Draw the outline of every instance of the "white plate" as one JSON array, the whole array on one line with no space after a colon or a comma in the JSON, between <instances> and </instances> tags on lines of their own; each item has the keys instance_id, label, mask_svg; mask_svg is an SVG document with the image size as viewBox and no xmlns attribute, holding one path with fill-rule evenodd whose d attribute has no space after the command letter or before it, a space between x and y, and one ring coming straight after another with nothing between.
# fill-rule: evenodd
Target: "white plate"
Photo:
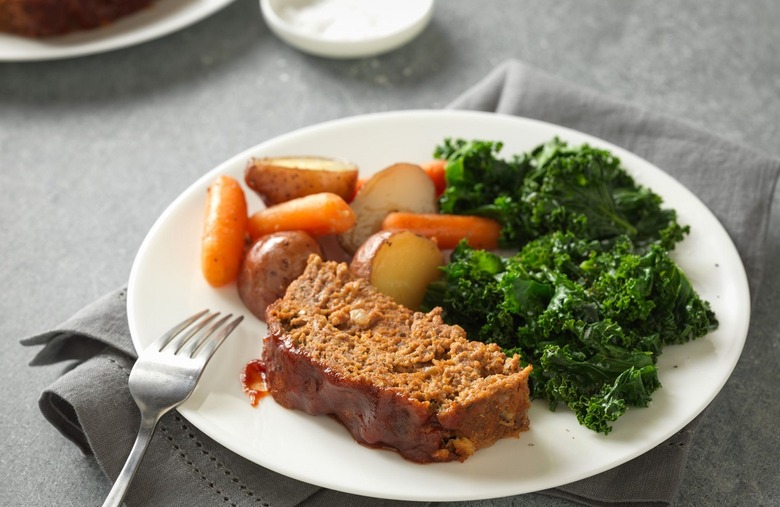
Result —
<instances>
[{"instance_id":1,"label":"white plate","mask_svg":"<svg viewBox=\"0 0 780 507\"><path fill-rule=\"evenodd\" d=\"M99 53L139 44L168 34L186 27L209 16L235 0L158 0L149 7L122 18L107 26L96 29L76 32L61 36L40 39L23 37L0 32L0 61L29 61L59 59Z\"/></svg>"},{"instance_id":2,"label":"white plate","mask_svg":"<svg viewBox=\"0 0 780 507\"><path fill-rule=\"evenodd\" d=\"M708 405L728 379L740 355L749 325L750 301L744 269L736 249L720 223L698 199L672 177L642 159L618 147L576 131L529 119L472 112L440 111L409 111L369 115L335 121L289 133L243 152L203 176L174 201L154 225L139 250L129 281L128 310L130 328L136 349L140 349L185 316L204 308L242 313L248 317L218 352L194 396L179 410L185 418L221 444L256 463L290 477L337 490L374 497L424 501L473 500L531 492L572 482L610 469L653 448L687 424ZM393 452L362 447L334 420L284 409L267 396L253 409L241 389L239 375L246 362L258 357L266 327L243 308L234 286L216 290L205 284L199 270L199 239L206 187L220 173L243 179L244 164L251 156L314 155L342 157L357 162L365 175L398 161L429 161L435 146L447 136L505 141L504 156L527 150L557 135L573 143L587 142L613 151L637 180L658 192L678 213L682 223L692 224L692 233L676 250L677 259L700 294L710 302L720 321L719 330L691 343L665 348L658 365L663 388L656 392L650 408L632 409L616 423L612 434L605 436L579 426L573 414L565 408L553 413L539 400L530 409L531 429L516 439L506 439L478 452L464 463L419 465L406 461ZM260 208L259 201L250 195L250 208Z\"/></svg>"}]
</instances>

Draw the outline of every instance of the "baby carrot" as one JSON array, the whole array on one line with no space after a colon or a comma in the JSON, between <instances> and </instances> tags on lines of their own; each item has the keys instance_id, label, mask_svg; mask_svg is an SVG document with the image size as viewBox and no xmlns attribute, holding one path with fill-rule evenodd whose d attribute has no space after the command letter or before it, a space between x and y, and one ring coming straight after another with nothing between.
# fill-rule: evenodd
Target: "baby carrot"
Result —
<instances>
[{"instance_id":1,"label":"baby carrot","mask_svg":"<svg viewBox=\"0 0 780 507\"><path fill-rule=\"evenodd\" d=\"M423 214L404 212L394 212L387 215L383 221L382 230L393 230L406 229L427 237L435 239L440 249L450 249L455 247L462 239L466 239L471 247L490 250L497 248L501 228L498 222L489 218L467 215L429 214Z\"/></svg>"},{"instance_id":2,"label":"baby carrot","mask_svg":"<svg viewBox=\"0 0 780 507\"><path fill-rule=\"evenodd\" d=\"M446 188L446 174L445 170L446 164L446 160L434 160L421 164L421 166L434 183L437 197L441 195Z\"/></svg>"},{"instance_id":3,"label":"baby carrot","mask_svg":"<svg viewBox=\"0 0 780 507\"><path fill-rule=\"evenodd\" d=\"M347 231L355 224L355 215L353 211L344 199L333 193L323 192L292 199L263 209L253 214L249 219L248 229L252 240L269 233L281 231L302 230L314 235L338 234Z\"/></svg>"},{"instance_id":4,"label":"baby carrot","mask_svg":"<svg viewBox=\"0 0 780 507\"><path fill-rule=\"evenodd\" d=\"M204 277L209 284L215 287L226 285L237 278L243 257L248 216L245 195L239 183L233 178L224 175L219 177L208 187L203 231L201 245L201 266Z\"/></svg>"}]
</instances>

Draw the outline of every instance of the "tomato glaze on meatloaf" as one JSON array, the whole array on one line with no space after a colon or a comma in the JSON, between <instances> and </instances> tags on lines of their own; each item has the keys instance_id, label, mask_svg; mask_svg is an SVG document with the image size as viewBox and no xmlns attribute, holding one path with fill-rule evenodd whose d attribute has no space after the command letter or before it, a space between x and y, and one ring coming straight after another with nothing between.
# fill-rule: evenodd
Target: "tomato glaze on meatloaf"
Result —
<instances>
[{"instance_id":1,"label":"tomato glaze on meatloaf","mask_svg":"<svg viewBox=\"0 0 780 507\"><path fill-rule=\"evenodd\" d=\"M531 366L521 367L519 356L507 357L497 345L470 341L461 327L443 323L440 307L428 313L412 311L379 292L364 279L355 277L346 264L323 260L312 254L303 274L289 286L284 297L269 306L265 316L270 331L263 343L262 360L264 364L268 391L280 405L315 415L330 414L340 421L360 444L397 450L404 457L415 462L464 461L477 450L489 446L504 437L516 437L529 426L527 411L530 407L528 380Z\"/></svg>"}]
</instances>

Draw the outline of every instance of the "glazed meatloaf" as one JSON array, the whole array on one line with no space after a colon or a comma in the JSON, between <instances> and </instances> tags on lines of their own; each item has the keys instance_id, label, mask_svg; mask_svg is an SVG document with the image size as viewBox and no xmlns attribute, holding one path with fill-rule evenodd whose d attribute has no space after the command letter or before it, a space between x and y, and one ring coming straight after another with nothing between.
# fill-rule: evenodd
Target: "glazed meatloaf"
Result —
<instances>
[{"instance_id":1,"label":"glazed meatloaf","mask_svg":"<svg viewBox=\"0 0 780 507\"><path fill-rule=\"evenodd\" d=\"M343 423L357 441L368 446L394 449L407 459L417 462L463 461L477 450L491 445L501 438L515 436L528 428L529 389L528 378L531 367L521 367L519 356L507 357L498 346L469 341L461 327L444 324L439 308L428 313L412 312L376 290L366 280L353 276L346 264L323 260L312 254L303 274L289 286L285 296L267 308L266 316L269 332L263 343L263 360L268 391L284 407L302 410L310 414L330 414Z\"/></svg>"},{"instance_id":2,"label":"glazed meatloaf","mask_svg":"<svg viewBox=\"0 0 780 507\"><path fill-rule=\"evenodd\" d=\"M80 30L96 28L110 23L121 17L131 14L151 4L155 0L0 0L0 30L30 37L44 37L60 35Z\"/></svg>"}]
</instances>

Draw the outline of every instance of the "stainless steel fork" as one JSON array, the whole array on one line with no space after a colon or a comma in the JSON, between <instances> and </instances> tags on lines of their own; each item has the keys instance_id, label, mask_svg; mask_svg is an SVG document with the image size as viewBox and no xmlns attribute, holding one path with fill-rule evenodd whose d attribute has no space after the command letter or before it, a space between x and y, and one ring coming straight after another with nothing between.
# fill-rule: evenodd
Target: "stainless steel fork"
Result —
<instances>
[{"instance_id":1,"label":"stainless steel fork","mask_svg":"<svg viewBox=\"0 0 780 507\"><path fill-rule=\"evenodd\" d=\"M143 457L160 418L169 411L183 403L192 393L207 363L224 340L242 321L242 315L230 321L232 314L218 319L220 314L204 310L182 322L159 338L141 353L129 375L129 389L141 412L141 422L139 432L126 462L102 507L120 506Z\"/></svg>"}]
</instances>

